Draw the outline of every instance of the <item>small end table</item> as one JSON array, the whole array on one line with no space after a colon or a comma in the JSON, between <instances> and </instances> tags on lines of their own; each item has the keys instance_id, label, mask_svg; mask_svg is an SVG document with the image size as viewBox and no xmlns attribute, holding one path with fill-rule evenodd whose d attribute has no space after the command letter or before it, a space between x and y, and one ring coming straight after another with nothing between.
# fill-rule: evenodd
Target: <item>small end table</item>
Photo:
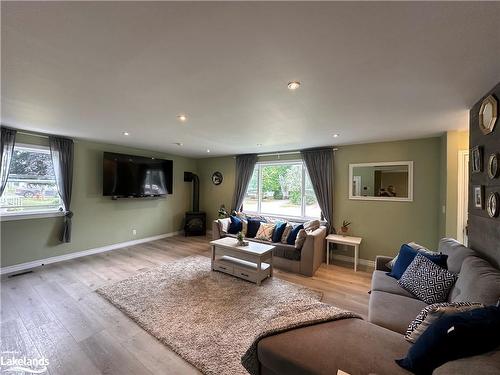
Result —
<instances>
[{"instance_id":1,"label":"small end table","mask_svg":"<svg viewBox=\"0 0 500 375\"><path fill-rule=\"evenodd\" d=\"M344 236L335 234L331 234L326 237L327 245L327 266L329 262L330 243L340 244L344 245L353 246L354 248L354 271L357 272L357 267L359 256L359 246L362 241L362 238L358 237Z\"/></svg>"}]
</instances>

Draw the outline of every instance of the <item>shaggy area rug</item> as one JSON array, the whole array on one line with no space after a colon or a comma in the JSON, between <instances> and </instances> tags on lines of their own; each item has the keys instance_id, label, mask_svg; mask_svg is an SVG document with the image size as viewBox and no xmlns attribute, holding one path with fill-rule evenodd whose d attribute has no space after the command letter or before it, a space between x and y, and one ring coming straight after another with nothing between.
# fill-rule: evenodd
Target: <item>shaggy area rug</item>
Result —
<instances>
[{"instance_id":1,"label":"shaggy area rug","mask_svg":"<svg viewBox=\"0 0 500 375\"><path fill-rule=\"evenodd\" d=\"M196 367L205 374L237 374L258 373L256 346L258 339L287 329L330 320L358 317L351 313L320 302L321 293L274 278L266 279L260 287L252 283L218 272L211 271L210 259L196 256L182 259L101 288L96 291L107 299L140 325L144 329Z\"/></svg>"}]
</instances>

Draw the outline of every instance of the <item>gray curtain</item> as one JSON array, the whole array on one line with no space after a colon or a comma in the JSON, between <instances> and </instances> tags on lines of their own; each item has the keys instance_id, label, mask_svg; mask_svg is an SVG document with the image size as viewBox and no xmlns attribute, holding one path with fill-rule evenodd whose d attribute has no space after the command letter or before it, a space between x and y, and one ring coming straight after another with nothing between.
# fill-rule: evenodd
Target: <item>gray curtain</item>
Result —
<instances>
[{"instance_id":1,"label":"gray curtain","mask_svg":"<svg viewBox=\"0 0 500 375\"><path fill-rule=\"evenodd\" d=\"M232 210L240 211L244 198L257 161L257 154L247 154L245 155L240 155L236 157L236 167L235 188L232 205Z\"/></svg>"},{"instance_id":2,"label":"gray curtain","mask_svg":"<svg viewBox=\"0 0 500 375\"><path fill-rule=\"evenodd\" d=\"M17 131L13 129L2 127L1 130L1 135L0 166L0 196L2 195L6 186L9 174L9 171L14 149L16 135Z\"/></svg>"},{"instance_id":3,"label":"gray curtain","mask_svg":"<svg viewBox=\"0 0 500 375\"><path fill-rule=\"evenodd\" d=\"M70 209L72 191L73 169L74 147L73 140L65 138L49 136L49 141L51 156L57 185L59 194L64 203L65 211L64 222L62 231L60 237L60 242L71 242L71 221L73 214Z\"/></svg>"},{"instance_id":4,"label":"gray curtain","mask_svg":"<svg viewBox=\"0 0 500 375\"><path fill-rule=\"evenodd\" d=\"M331 147L326 149L313 149L300 151L309 174L314 191L323 215L328 224L329 232L332 233L336 233L333 224L333 151Z\"/></svg>"}]
</instances>

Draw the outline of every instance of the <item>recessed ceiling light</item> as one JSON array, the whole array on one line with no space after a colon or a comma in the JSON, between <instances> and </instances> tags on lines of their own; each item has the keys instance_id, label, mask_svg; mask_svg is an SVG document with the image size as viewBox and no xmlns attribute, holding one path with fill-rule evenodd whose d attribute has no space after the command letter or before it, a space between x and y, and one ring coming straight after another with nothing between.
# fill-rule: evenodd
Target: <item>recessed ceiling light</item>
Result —
<instances>
[{"instance_id":1,"label":"recessed ceiling light","mask_svg":"<svg viewBox=\"0 0 500 375\"><path fill-rule=\"evenodd\" d=\"M174 144L178 146L183 146L183 143L179 142L175 142Z\"/></svg>"},{"instance_id":2,"label":"recessed ceiling light","mask_svg":"<svg viewBox=\"0 0 500 375\"><path fill-rule=\"evenodd\" d=\"M301 84L299 81L293 81L289 82L287 86L289 90L295 90L299 88Z\"/></svg>"},{"instance_id":3,"label":"recessed ceiling light","mask_svg":"<svg viewBox=\"0 0 500 375\"><path fill-rule=\"evenodd\" d=\"M210 153L210 149L207 149L206 152L209 153Z\"/></svg>"},{"instance_id":4,"label":"recessed ceiling light","mask_svg":"<svg viewBox=\"0 0 500 375\"><path fill-rule=\"evenodd\" d=\"M261 147L263 145L261 143L257 143L257 147Z\"/></svg>"},{"instance_id":5,"label":"recessed ceiling light","mask_svg":"<svg viewBox=\"0 0 500 375\"><path fill-rule=\"evenodd\" d=\"M177 119L182 122L186 122L187 120L187 115L183 114L179 114L178 116L177 114Z\"/></svg>"},{"instance_id":6,"label":"recessed ceiling light","mask_svg":"<svg viewBox=\"0 0 500 375\"><path fill-rule=\"evenodd\" d=\"M336 138L340 136L337 132L336 134L333 134L333 137Z\"/></svg>"},{"instance_id":7,"label":"recessed ceiling light","mask_svg":"<svg viewBox=\"0 0 500 375\"><path fill-rule=\"evenodd\" d=\"M123 132L124 137L125 136L129 136L130 134L129 133L125 131L126 132Z\"/></svg>"}]
</instances>

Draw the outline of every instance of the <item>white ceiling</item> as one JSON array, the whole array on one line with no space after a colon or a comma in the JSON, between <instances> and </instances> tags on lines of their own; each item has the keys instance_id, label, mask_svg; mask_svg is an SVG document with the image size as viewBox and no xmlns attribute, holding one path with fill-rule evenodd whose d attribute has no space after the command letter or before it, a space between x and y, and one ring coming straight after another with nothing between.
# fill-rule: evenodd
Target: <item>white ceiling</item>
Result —
<instances>
[{"instance_id":1,"label":"white ceiling","mask_svg":"<svg viewBox=\"0 0 500 375\"><path fill-rule=\"evenodd\" d=\"M414 138L437 135L447 130L467 129L468 108L500 80L500 3L375 3L257 3L77 2L8 2L2 1L2 123L14 127L200 157L251 152L281 151L316 146ZM300 90L291 93L286 87L289 80L301 80ZM183 125L175 117L181 112L189 114L189 121Z\"/></svg>"}]
</instances>

